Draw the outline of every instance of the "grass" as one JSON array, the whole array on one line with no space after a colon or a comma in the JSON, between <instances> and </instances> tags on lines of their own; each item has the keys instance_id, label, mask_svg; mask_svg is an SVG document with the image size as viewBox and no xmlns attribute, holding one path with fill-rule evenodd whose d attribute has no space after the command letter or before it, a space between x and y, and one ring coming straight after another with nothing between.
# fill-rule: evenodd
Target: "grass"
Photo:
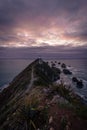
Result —
<instances>
[{"instance_id":1,"label":"grass","mask_svg":"<svg viewBox=\"0 0 87 130\"><path fill-rule=\"evenodd\" d=\"M35 101L30 104L25 104L20 107L17 111L16 116L17 122L16 126L17 124L19 128L21 124L21 127L24 127L25 130L36 130L38 128L43 128L47 122L48 116L47 115L48 111L47 113L47 109L45 106L43 109L39 109L37 102L35 104Z\"/></svg>"},{"instance_id":2,"label":"grass","mask_svg":"<svg viewBox=\"0 0 87 130\"><path fill-rule=\"evenodd\" d=\"M16 101L13 105L13 106L10 105L13 103L9 104L10 106L9 110L8 107L4 108L5 110L5 114L2 114L2 118L0 115L1 121L5 121L5 124L3 124L3 128L2 130L8 129L6 130L13 129L17 130L19 129L32 130L36 130L38 128L46 130L45 129L45 125L47 124L48 120L48 108L46 106L40 107L40 103L43 97L42 91L41 91L39 87L36 87L31 90L30 94L25 96L20 102L19 100L17 104ZM19 107L13 112L13 109L16 102L16 107L19 103ZM9 112L10 110L11 114L7 112ZM0 128L1 130L1 126Z\"/></svg>"},{"instance_id":3,"label":"grass","mask_svg":"<svg viewBox=\"0 0 87 130\"><path fill-rule=\"evenodd\" d=\"M70 109L74 110L74 106L72 104L68 103L67 104L65 103L58 103L58 107L61 108L69 109L72 110Z\"/></svg>"},{"instance_id":4,"label":"grass","mask_svg":"<svg viewBox=\"0 0 87 130\"><path fill-rule=\"evenodd\" d=\"M39 128L44 129L46 122L47 124L48 116L48 108L45 106L44 105L41 109L39 106L42 99L43 95L41 91L38 87L34 88L32 89L30 94L28 96L27 94L23 102L24 104L21 105L17 111L13 118L17 121L14 122L16 122L16 126L18 126L18 128L24 127L25 130L36 130L36 128Z\"/></svg>"},{"instance_id":5,"label":"grass","mask_svg":"<svg viewBox=\"0 0 87 130\"><path fill-rule=\"evenodd\" d=\"M66 130L66 126L68 122L68 121L66 117L67 116L63 116L61 119L61 124L60 122L61 127L60 125L61 129L60 127L61 130Z\"/></svg>"},{"instance_id":6,"label":"grass","mask_svg":"<svg viewBox=\"0 0 87 130\"><path fill-rule=\"evenodd\" d=\"M52 91L55 92L56 92L61 96L63 97L70 102L71 102L72 98L71 93L72 95L72 89L71 91L70 86L67 86L62 83L58 85L53 85L52 87Z\"/></svg>"},{"instance_id":7,"label":"grass","mask_svg":"<svg viewBox=\"0 0 87 130\"><path fill-rule=\"evenodd\" d=\"M57 93L61 96L65 98L67 100L73 105L78 106L76 105L81 105L82 103L81 102L81 98L77 95L73 93L75 92L72 91L70 86L68 86L61 82L61 84L57 85L53 85L51 88L54 94L56 92Z\"/></svg>"},{"instance_id":8,"label":"grass","mask_svg":"<svg viewBox=\"0 0 87 130\"><path fill-rule=\"evenodd\" d=\"M57 93L61 96L65 98L65 99L69 101L69 104L57 104L61 107L64 108L69 107L67 108L72 108L78 117L79 116L81 118L86 119L87 121L87 106L83 104L82 105L81 98L79 96L75 95L71 89L69 89L71 88L67 86L62 83L60 85L56 85L52 86L51 90L52 88L52 93L58 92Z\"/></svg>"}]
</instances>

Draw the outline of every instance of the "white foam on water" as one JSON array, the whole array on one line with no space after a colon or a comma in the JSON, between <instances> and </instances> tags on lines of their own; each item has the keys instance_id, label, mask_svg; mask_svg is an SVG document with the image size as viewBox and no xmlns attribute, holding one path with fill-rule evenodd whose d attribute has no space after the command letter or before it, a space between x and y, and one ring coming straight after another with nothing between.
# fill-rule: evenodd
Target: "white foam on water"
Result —
<instances>
[{"instance_id":1,"label":"white foam on water","mask_svg":"<svg viewBox=\"0 0 87 130\"><path fill-rule=\"evenodd\" d=\"M60 75L60 80L57 80L56 82L57 84L61 84L61 80L65 85L71 86L71 89L78 95L86 101L87 101L87 95L86 97L87 91L87 81L82 78L78 78L81 77L83 77L81 76L85 74L84 73L82 69L80 70L81 69L77 69L71 66L66 66L66 68L72 72L72 75L67 75L63 74L63 71ZM82 80L83 82L83 88L81 88L81 89L76 87L76 82L75 84L72 80L73 77L77 77L78 80ZM62 72L63 68L62 70L61 65L56 65L56 67L60 69Z\"/></svg>"}]
</instances>

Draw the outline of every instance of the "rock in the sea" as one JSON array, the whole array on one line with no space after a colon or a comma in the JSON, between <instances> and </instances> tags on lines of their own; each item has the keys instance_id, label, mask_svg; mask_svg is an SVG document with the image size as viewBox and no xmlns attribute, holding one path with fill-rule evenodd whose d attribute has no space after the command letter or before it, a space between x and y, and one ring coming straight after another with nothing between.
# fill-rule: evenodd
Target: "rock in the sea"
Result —
<instances>
[{"instance_id":1,"label":"rock in the sea","mask_svg":"<svg viewBox=\"0 0 87 130\"><path fill-rule=\"evenodd\" d=\"M55 63L52 63L52 68L56 66Z\"/></svg>"},{"instance_id":2,"label":"rock in the sea","mask_svg":"<svg viewBox=\"0 0 87 130\"><path fill-rule=\"evenodd\" d=\"M73 77L72 80L74 82L78 82L78 79L75 77Z\"/></svg>"},{"instance_id":3,"label":"rock in the sea","mask_svg":"<svg viewBox=\"0 0 87 130\"><path fill-rule=\"evenodd\" d=\"M62 63L58 62L59 65Z\"/></svg>"},{"instance_id":4,"label":"rock in the sea","mask_svg":"<svg viewBox=\"0 0 87 130\"><path fill-rule=\"evenodd\" d=\"M51 69L55 72L53 73L60 74L61 72L62 71L58 68L54 67Z\"/></svg>"},{"instance_id":5,"label":"rock in the sea","mask_svg":"<svg viewBox=\"0 0 87 130\"><path fill-rule=\"evenodd\" d=\"M82 80L78 81L80 80L77 81L77 86L78 88L82 88L83 86L83 81Z\"/></svg>"},{"instance_id":6,"label":"rock in the sea","mask_svg":"<svg viewBox=\"0 0 87 130\"><path fill-rule=\"evenodd\" d=\"M61 66L62 68L66 68L66 65L63 63Z\"/></svg>"},{"instance_id":7,"label":"rock in the sea","mask_svg":"<svg viewBox=\"0 0 87 130\"><path fill-rule=\"evenodd\" d=\"M76 83L76 87L78 88L82 88L84 85L83 86L83 81L82 80L78 80L75 76L74 78L73 76L72 81Z\"/></svg>"},{"instance_id":8,"label":"rock in the sea","mask_svg":"<svg viewBox=\"0 0 87 130\"><path fill-rule=\"evenodd\" d=\"M69 74L70 75L73 73L67 69L63 69L63 73L67 75Z\"/></svg>"}]
</instances>

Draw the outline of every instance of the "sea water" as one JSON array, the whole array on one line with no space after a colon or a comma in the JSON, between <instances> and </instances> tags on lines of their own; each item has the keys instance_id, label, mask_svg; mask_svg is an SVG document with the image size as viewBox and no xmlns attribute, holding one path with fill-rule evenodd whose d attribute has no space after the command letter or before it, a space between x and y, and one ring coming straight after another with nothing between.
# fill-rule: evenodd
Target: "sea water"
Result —
<instances>
[{"instance_id":1,"label":"sea water","mask_svg":"<svg viewBox=\"0 0 87 130\"><path fill-rule=\"evenodd\" d=\"M32 60L18 59L1 59L0 62L0 87L1 87L10 83L16 75L17 75L25 68L32 62Z\"/></svg>"}]
</instances>

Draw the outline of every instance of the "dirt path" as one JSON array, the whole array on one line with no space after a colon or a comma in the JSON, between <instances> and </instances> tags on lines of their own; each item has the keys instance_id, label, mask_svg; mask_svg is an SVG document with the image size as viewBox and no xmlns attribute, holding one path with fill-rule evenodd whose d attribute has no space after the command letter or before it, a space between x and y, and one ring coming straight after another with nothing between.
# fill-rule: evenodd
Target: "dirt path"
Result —
<instances>
[{"instance_id":1,"label":"dirt path","mask_svg":"<svg viewBox=\"0 0 87 130\"><path fill-rule=\"evenodd\" d=\"M33 84L36 79L34 76L34 68L32 66L31 77L30 83L27 87L26 93L29 92L29 91L31 88Z\"/></svg>"},{"instance_id":2,"label":"dirt path","mask_svg":"<svg viewBox=\"0 0 87 130\"><path fill-rule=\"evenodd\" d=\"M34 70L32 66L31 78L30 83L28 87L30 89L32 86L35 79L34 76Z\"/></svg>"}]
</instances>

